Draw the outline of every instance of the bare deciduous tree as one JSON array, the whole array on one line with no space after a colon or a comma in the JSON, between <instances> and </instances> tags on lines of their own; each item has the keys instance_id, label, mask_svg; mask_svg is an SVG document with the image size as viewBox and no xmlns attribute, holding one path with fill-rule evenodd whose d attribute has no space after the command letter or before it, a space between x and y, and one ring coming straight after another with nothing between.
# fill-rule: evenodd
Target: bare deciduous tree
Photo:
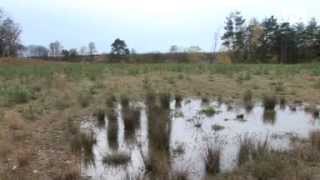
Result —
<instances>
[{"instance_id":1,"label":"bare deciduous tree","mask_svg":"<svg viewBox=\"0 0 320 180\"><path fill-rule=\"evenodd\" d=\"M17 24L10 18L5 16L2 10L0 10L0 56L15 56L19 53L17 52L23 48L23 47L20 43L21 28L20 28L18 24Z\"/></svg>"},{"instance_id":2,"label":"bare deciduous tree","mask_svg":"<svg viewBox=\"0 0 320 180\"><path fill-rule=\"evenodd\" d=\"M56 42L53 42L49 44L50 52L50 56L57 57L57 56L61 56L62 51L63 47L59 41L54 41Z\"/></svg>"},{"instance_id":3,"label":"bare deciduous tree","mask_svg":"<svg viewBox=\"0 0 320 180\"><path fill-rule=\"evenodd\" d=\"M94 42L90 42L88 46L89 50L89 55L91 56L95 55L96 51L96 47Z\"/></svg>"}]
</instances>

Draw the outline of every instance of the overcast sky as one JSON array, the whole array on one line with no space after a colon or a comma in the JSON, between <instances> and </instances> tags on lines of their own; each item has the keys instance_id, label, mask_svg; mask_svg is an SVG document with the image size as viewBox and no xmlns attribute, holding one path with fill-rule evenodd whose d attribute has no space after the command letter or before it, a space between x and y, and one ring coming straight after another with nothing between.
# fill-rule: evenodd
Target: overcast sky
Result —
<instances>
[{"instance_id":1,"label":"overcast sky","mask_svg":"<svg viewBox=\"0 0 320 180\"><path fill-rule=\"evenodd\" d=\"M120 38L125 40L130 48L134 48L139 52L167 51L171 45L188 46L197 45L206 51L212 50L214 34L217 31L223 32L225 18L231 11L238 10L247 18L256 17L260 20L267 16L274 15L283 20L288 20L292 22L302 21L306 22L312 17L320 17L320 4L319 0L1 0L0 6L10 16L21 25L23 30L22 38L23 44L37 44L48 45L51 41L59 40L65 48L79 48L87 44L91 41L95 42L98 50L101 52L106 52L110 50L110 45L115 38Z\"/></svg>"}]
</instances>

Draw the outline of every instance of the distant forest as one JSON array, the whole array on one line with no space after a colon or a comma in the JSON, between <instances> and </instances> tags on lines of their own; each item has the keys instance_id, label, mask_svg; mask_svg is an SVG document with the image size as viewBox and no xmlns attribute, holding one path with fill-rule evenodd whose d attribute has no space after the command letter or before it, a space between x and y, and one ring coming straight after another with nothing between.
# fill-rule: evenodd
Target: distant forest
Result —
<instances>
[{"instance_id":1,"label":"distant forest","mask_svg":"<svg viewBox=\"0 0 320 180\"><path fill-rule=\"evenodd\" d=\"M225 22L224 31L220 38L218 35L213 42L214 48L213 52L203 52L199 46L193 46L180 50L177 45L170 46L168 53L157 53L159 52L140 54L133 49L129 49L125 41L117 38L111 46L111 52L107 54L99 54L96 49L94 42L90 42L88 46L84 46L79 49L64 49L62 45L59 41L55 41L49 44L48 47L41 45L30 45L26 46L21 43L20 38L22 30L20 26L9 17L6 16L4 12L0 9L0 57L28 57L55 60L78 61L98 61L125 62L194 62L225 63L288 63L286 64L313 62L320 62L320 27L314 17L306 24L302 22L293 24L289 22L280 22L276 17L272 16L261 21L261 22L254 18L247 20L242 16L240 12L234 12L227 16ZM217 50L218 44L221 39L221 48Z\"/></svg>"}]
</instances>

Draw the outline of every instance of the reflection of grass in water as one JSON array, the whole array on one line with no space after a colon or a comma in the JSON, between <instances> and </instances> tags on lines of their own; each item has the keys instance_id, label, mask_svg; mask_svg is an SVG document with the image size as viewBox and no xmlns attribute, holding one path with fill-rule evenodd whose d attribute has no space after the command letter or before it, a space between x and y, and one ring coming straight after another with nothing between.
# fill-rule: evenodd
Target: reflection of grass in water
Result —
<instances>
[{"instance_id":1,"label":"reflection of grass in water","mask_svg":"<svg viewBox=\"0 0 320 180\"><path fill-rule=\"evenodd\" d=\"M114 149L117 149L118 147L118 127L117 112L114 111L116 110L111 110L107 112L108 123L107 130L107 135L109 146Z\"/></svg>"},{"instance_id":2,"label":"reflection of grass in water","mask_svg":"<svg viewBox=\"0 0 320 180\"><path fill-rule=\"evenodd\" d=\"M89 134L79 133L81 134L74 135L72 139L71 140L71 148L74 153L81 154L83 155L83 159L85 164L85 166L92 165L94 165L94 158L93 147L96 143L97 142L95 137L93 134L87 135Z\"/></svg>"},{"instance_id":3,"label":"reflection of grass in water","mask_svg":"<svg viewBox=\"0 0 320 180\"><path fill-rule=\"evenodd\" d=\"M163 93L159 95L160 99L160 103L162 108L165 109L170 109L170 100L171 98L169 93Z\"/></svg>"},{"instance_id":4,"label":"reflection of grass in water","mask_svg":"<svg viewBox=\"0 0 320 180\"><path fill-rule=\"evenodd\" d=\"M263 142L259 141L255 141L255 140L246 135L247 136L241 137L240 142L240 147L238 155L238 165L240 166L244 164L249 161L255 160L261 158L265 153L269 153L271 149L270 150L268 138L266 138Z\"/></svg>"},{"instance_id":5,"label":"reflection of grass in water","mask_svg":"<svg viewBox=\"0 0 320 180\"><path fill-rule=\"evenodd\" d=\"M129 104L130 100L129 100L128 96L124 95L122 95L120 99L121 107L124 109L128 109L129 108Z\"/></svg>"},{"instance_id":6,"label":"reflection of grass in water","mask_svg":"<svg viewBox=\"0 0 320 180\"><path fill-rule=\"evenodd\" d=\"M250 156L250 152L254 145L253 144L252 139L248 138L250 137L245 136L240 139L240 147L238 155L238 165L240 166L242 165L249 160Z\"/></svg>"},{"instance_id":7,"label":"reflection of grass in water","mask_svg":"<svg viewBox=\"0 0 320 180\"><path fill-rule=\"evenodd\" d=\"M181 106L181 102L182 104L183 99L182 95L176 94L175 97L175 106L178 108L182 107Z\"/></svg>"},{"instance_id":8,"label":"reflection of grass in water","mask_svg":"<svg viewBox=\"0 0 320 180\"><path fill-rule=\"evenodd\" d=\"M173 155L177 156L181 155L185 153L185 148L183 144L179 144L174 148L172 150Z\"/></svg>"},{"instance_id":9,"label":"reflection of grass in water","mask_svg":"<svg viewBox=\"0 0 320 180\"><path fill-rule=\"evenodd\" d=\"M88 135L82 134L81 137L82 141L82 145L84 156L85 167L86 166L91 165L95 165L94 161L94 157L93 148L94 144L96 144L96 138L92 135Z\"/></svg>"},{"instance_id":10,"label":"reflection of grass in water","mask_svg":"<svg viewBox=\"0 0 320 180\"><path fill-rule=\"evenodd\" d=\"M96 118L98 122L98 127L104 127L105 125L105 114L104 110L100 109L98 109L95 114Z\"/></svg>"},{"instance_id":11,"label":"reflection of grass in water","mask_svg":"<svg viewBox=\"0 0 320 180\"><path fill-rule=\"evenodd\" d=\"M126 139L131 138L135 135L136 130L140 124L139 122L141 114L140 109L131 107L127 107L129 108L123 108L122 111L122 115L124 123L125 135L125 137Z\"/></svg>"},{"instance_id":12,"label":"reflection of grass in water","mask_svg":"<svg viewBox=\"0 0 320 180\"><path fill-rule=\"evenodd\" d=\"M149 146L149 159L147 164L148 172L149 170L149 175L151 179L169 179L169 168L170 170L169 156L170 152L169 151L170 124L170 97L168 94L164 94L160 95L160 107L156 102L156 96L151 92L147 97L146 101L148 121Z\"/></svg>"},{"instance_id":13,"label":"reflection of grass in water","mask_svg":"<svg viewBox=\"0 0 320 180\"><path fill-rule=\"evenodd\" d=\"M216 174L220 172L220 160L221 148L210 148L208 147L206 154L205 162L206 172L211 175L212 175Z\"/></svg>"},{"instance_id":14,"label":"reflection of grass in water","mask_svg":"<svg viewBox=\"0 0 320 180\"><path fill-rule=\"evenodd\" d=\"M124 153L120 152L116 152L116 153L109 154L104 157L102 161L104 165L118 166L127 165L125 164L129 164L127 163L131 161L131 158L129 154Z\"/></svg>"},{"instance_id":15,"label":"reflection of grass in water","mask_svg":"<svg viewBox=\"0 0 320 180\"><path fill-rule=\"evenodd\" d=\"M275 124L276 120L276 111L272 110L274 111L268 111L264 110L263 115L263 122L273 124Z\"/></svg>"}]
</instances>

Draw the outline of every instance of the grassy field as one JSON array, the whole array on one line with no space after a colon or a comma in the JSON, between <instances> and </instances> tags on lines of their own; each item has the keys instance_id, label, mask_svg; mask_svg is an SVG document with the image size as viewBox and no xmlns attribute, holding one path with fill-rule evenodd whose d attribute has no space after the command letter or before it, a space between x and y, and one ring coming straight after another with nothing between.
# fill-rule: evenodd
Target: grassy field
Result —
<instances>
[{"instance_id":1,"label":"grassy field","mask_svg":"<svg viewBox=\"0 0 320 180\"><path fill-rule=\"evenodd\" d=\"M242 102L248 92L252 93L253 98L258 101L267 96L274 96L279 99L285 99L288 103L299 102L306 102L312 104L320 104L320 64L276 65L261 64L257 65L189 64L94 64L36 61L22 61L11 59L0 59L0 179L61 179L74 176L80 160L75 156L70 147L70 139L81 118L96 111L100 108L105 107L106 101L110 96L127 96L131 99L142 99L151 91L155 93L166 93L171 95L203 97L228 101ZM240 177L244 172L240 170L227 177L231 179L235 176ZM270 160L274 162L274 158L278 158L276 153ZM309 165L311 166L318 162L311 161ZM252 168L250 164L243 168ZM264 162L256 160L264 166ZM256 169L257 173L262 169ZM246 179L245 173L242 179ZM286 165L290 164L285 160ZM290 167L284 170L289 171ZM288 156L282 154L281 157Z\"/></svg>"}]
</instances>

